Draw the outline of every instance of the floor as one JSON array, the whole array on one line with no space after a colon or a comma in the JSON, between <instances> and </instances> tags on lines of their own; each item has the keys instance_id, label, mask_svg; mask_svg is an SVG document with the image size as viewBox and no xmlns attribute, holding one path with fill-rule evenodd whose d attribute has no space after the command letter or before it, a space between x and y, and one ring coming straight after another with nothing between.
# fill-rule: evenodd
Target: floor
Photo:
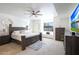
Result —
<instances>
[{"instance_id":1,"label":"floor","mask_svg":"<svg viewBox=\"0 0 79 59\"><path fill-rule=\"evenodd\" d=\"M38 41L35 43L25 48L27 49L23 51L21 51L21 46L14 43L10 43L5 45L0 46L0 54L3 55L64 55L65 54L63 44L63 42L54 40L53 39L43 38L43 41Z\"/></svg>"},{"instance_id":2,"label":"floor","mask_svg":"<svg viewBox=\"0 0 79 59\"><path fill-rule=\"evenodd\" d=\"M54 35L46 34L42 34L42 37L45 38L53 39L52 35L53 36Z\"/></svg>"},{"instance_id":3,"label":"floor","mask_svg":"<svg viewBox=\"0 0 79 59\"><path fill-rule=\"evenodd\" d=\"M12 42L4 45L2 45L0 47L0 55L13 55L17 53L21 52L21 46L16 44Z\"/></svg>"}]
</instances>

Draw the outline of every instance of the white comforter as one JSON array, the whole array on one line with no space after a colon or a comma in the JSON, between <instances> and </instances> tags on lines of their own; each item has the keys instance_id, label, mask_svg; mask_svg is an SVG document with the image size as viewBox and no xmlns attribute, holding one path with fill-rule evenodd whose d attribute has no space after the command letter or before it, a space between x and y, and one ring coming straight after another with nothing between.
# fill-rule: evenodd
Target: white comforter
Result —
<instances>
[{"instance_id":1,"label":"white comforter","mask_svg":"<svg viewBox=\"0 0 79 59\"><path fill-rule=\"evenodd\" d=\"M37 35L41 34L40 33L36 33L28 32L21 33L18 31L14 31L11 36L12 38L17 40L21 41L21 36L25 36L26 38L31 37Z\"/></svg>"}]
</instances>

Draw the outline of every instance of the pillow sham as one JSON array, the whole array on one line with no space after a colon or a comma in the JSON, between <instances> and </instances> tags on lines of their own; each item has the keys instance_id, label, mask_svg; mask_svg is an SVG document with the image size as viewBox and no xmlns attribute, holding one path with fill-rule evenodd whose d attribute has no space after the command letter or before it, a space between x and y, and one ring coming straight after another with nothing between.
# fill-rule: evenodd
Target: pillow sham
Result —
<instances>
[{"instance_id":1,"label":"pillow sham","mask_svg":"<svg viewBox=\"0 0 79 59\"><path fill-rule=\"evenodd\" d=\"M17 35L21 33L18 31L13 31L12 33L13 35Z\"/></svg>"}]
</instances>

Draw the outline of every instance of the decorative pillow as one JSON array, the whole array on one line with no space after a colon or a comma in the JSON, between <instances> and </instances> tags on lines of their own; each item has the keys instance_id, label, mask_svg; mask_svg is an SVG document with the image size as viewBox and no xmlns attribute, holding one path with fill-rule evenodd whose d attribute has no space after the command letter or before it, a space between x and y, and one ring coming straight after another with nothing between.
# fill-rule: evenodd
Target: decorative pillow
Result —
<instances>
[{"instance_id":1,"label":"decorative pillow","mask_svg":"<svg viewBox=\"0 0 79 59\"><path fill-rule=\"evenodd\" d=\"M15 31L11 34L17 35L20 34L20 31Z\"/></svg>"}]
</instances>

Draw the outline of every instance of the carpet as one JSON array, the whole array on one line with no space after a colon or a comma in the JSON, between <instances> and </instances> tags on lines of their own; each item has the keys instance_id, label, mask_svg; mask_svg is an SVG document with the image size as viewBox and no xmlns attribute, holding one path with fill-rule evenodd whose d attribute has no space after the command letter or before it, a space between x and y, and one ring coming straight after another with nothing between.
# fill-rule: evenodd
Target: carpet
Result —
<instances>
[{"instance_id":1,"label":"carpet","mask_svg":"<svg viewBox=\"0 0 79 59\"><path fill-rule=\"evenodd\" d=\"M27 49L19 53L16 54L18 55L64 55L65 53L63 43L62 41L57 41L52 39L44 38L43 39L41 42L39 41L30 46L26 48Z\"/></svg>"},{"instance_id":2,"label":"carpet","mask_svg":"<svg viewBox=\"0 0 79 59\"><path fill-rule=\"evenodd\" d=\"M45 45L47 45L45 43L41 41L37 41L37 42L29 46L28 47L34 50L39 50L40 49Z\"/></svg>"}]
</instances>

